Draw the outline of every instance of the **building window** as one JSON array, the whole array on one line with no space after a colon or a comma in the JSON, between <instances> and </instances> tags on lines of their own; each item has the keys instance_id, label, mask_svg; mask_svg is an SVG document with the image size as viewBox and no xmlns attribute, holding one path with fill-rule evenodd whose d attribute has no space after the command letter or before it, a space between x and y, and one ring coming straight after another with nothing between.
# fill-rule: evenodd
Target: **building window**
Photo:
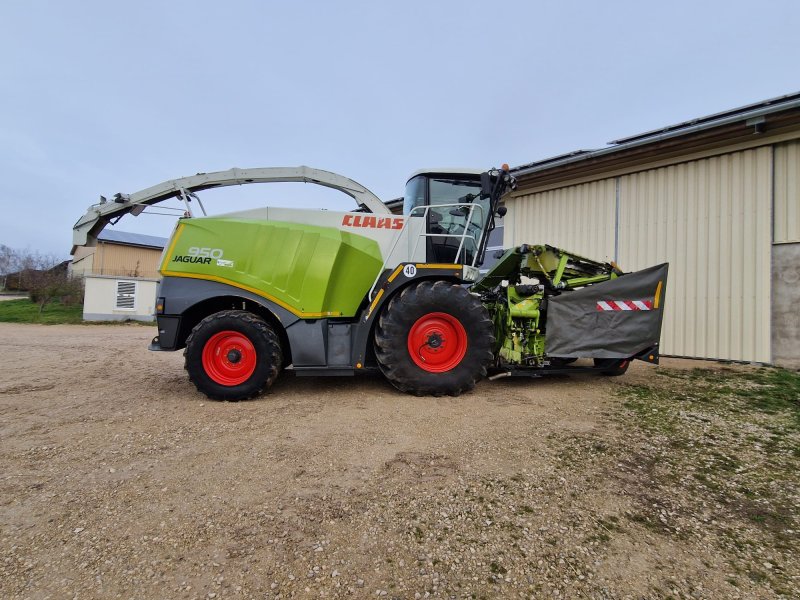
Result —
<instances>
[{"instance_id":1,"label":"building window","mask_svg":"<svg viewBox=\"0 0 800 600\"><path fill-rule=\"evenodd\" d=\"M116 291L116 302L115 309L134 310L135 308L136 286L138 285L133 281L118 281Z\"/></svg>"}]
</instances>

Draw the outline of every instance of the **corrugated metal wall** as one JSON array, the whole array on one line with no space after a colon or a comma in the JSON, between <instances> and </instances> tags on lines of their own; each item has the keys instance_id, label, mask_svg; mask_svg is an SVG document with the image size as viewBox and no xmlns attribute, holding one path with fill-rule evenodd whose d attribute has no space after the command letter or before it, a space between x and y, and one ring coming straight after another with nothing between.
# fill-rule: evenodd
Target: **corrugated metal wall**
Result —
<instances>
[{"instance_id":1,"label":"corrugated metal wall","mask_svg":"<svg viewBox=\"0 0 800 600\"><path fill-rule=\"evenodd\" d=\"M159 277L158 268L162 250L107 243L100 241L96 248L93 263L93 274L131 277L135 276L153 278Z\"/></svg>"},{"instance_id":2,"label":"corrugated metal wall","mask_svg":"<svg viewBox=\"0 0 800 600\"><path fill-rule=\"evenodd\" d=\"M774 239L775 243L800 242L800 142L794 141L784 144L776 145L774 151Z\"/></svg>"},{"instance_id":3,"label":"corrugated metal wall","mask_svg":"<svg viewBox=\"0 0 800 600\"><path fill-rule=\"evenodd\" d=\"M508 203L509 214L506 218L506 239L503 244L508 247L525 243L536 244L545 243L566 249L579 255L602 260L613 260L615 245L616 188L614 178L521 196Z\"/></svg>"},{"instance_id":4,"label":"corrugated metal wall","mask_svg":"<svg viewBox=\"0 0 800 600\"><path fill-rule=\"evenodd\" d=\"M619 264L626 270L636 270L662 262L670 262L670 269L662 342L662 353L686 356L762 362L770 362L770 291L772 152L770 146L638 173L620 178Z\"/></svg>"},{"instance_id":5,"label":"corrugated metal wall","mask_svg":"<svg viewBox=\"0 0 800 600\"><path fill-rule=\"evenodd\" d=\"M511 239L505 245L546 242L592 258L612 260L618 243L619 263L626 271L664 262L671 262L661 351L665 354L747 361L770 362L770 272L772 189L772 147L762 147L599 181L521 196L510 202L506 230ZM617 194L619 193L619 226L616 240Z\"/></svg>"}]
</instances>

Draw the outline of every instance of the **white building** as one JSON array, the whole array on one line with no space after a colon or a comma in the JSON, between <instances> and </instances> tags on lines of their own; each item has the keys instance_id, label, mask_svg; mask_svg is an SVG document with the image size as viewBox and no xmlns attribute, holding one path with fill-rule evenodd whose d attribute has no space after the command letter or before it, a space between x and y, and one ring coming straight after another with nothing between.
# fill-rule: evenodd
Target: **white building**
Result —
<instances>
[{"instance_id":1,"label":"white building","mask_svg":"<svg viewBox=\"0 0 800 600\"><path fill-rule=\"evenodd\" d=\"M96 246L73 247L71 269L73 275L85 277L85 294L83 318L88 321L130 320L154 321L156 290L159 277L158 269L160 258L167 241L165 238L106 229L99 235Z\"/></svg>"}]
</instances>

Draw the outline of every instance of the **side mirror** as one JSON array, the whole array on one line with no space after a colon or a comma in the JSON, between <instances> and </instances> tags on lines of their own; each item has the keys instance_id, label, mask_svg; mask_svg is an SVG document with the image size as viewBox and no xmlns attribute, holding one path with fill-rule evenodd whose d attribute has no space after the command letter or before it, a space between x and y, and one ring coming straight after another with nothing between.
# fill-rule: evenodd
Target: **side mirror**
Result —
<instances>
[{"instance_id":1,"label":"side mirror","mask_svg":"<svg viewBox=\"0 0 800 600\"><path fill-rule=\"evenodd\" d=\"M482 172L480 178L481 176L481 190L480 199L484 199L491 198L492 193L493 189L493 185L492 178L489 172Z\"/></svg>"},{"instance_id":2,"label":"side mirror","mask_svg":"<svg viewBox=\"0 0 800 600\"><path fill-rule=\"evenodd\" d=\"M501 218L503 218L507 213L507 207L505 206L499 206L496 210L496 215Z\"/></svg>"}]
</instances>

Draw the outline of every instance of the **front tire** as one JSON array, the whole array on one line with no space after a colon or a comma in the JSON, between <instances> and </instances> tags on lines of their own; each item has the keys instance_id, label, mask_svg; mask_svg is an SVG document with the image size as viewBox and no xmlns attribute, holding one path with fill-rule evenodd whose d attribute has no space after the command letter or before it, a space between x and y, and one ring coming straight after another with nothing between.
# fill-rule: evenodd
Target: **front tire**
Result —
<instances>
[{"instance_id":1,"label":"front tire","mask_svg":"<svg viewBox=\"0 0 800 600\"><path fill-rule=\"evenodd\" d=\"M600 359L594 358L594 367L601 369L601 374L608 376L621 376L627 371L631 361L628 359Z\"/></svg>"},{"instance_id":2,"label":"front tire","mask_svg":"<svg viewBox=\"0 0 800 600\"><path fill-rule=\"evenodd\" d=\"M424 281L406 288L393 298L381 314L375 334L375 351L380 368L388 380L399 390L417 395L458 395L473 388L486 372L493 359L492 349L494 342L492 323L486 310L478 298L459 285L443 281Z\"/></svg>"},{"instance_id":3,"label":"front tire","mask_svg":"<svg viewBox=\"0 0 800 600\"><path fill-rule=\"evenodd\" d=\"M195 326L187 340L184 354L186 371L198 390L213 400L240 400L252 398L260 394L273 383L279 373L283 360L280 342L274 330L264 320L249 312L230 310L211 314Z\"/></svg>"}]
</instances>

